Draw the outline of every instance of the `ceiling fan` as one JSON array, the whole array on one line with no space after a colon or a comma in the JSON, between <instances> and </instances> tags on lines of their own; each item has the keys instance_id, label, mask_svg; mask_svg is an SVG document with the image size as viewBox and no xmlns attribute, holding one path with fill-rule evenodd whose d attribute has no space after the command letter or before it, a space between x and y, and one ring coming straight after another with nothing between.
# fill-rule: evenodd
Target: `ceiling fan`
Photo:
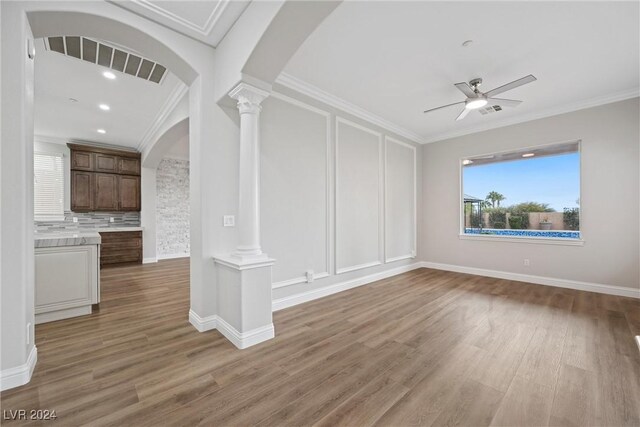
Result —
<instances>
[{"instance_id":1,"label":"ceiling fan","mask_svg":"<svg viewBox=\"0 0 640 427\"><path fill-rule=\"evenodd\" d=\"M463 82L454 84L459 90L467 96L466 100L426 110L424 113L430 112L455 105L464 104L464 108L461 113L457 116L456 121L462 120L469 112L483 107L489 103L492 105L498 105L502 107L516 107L523 101L507 99L494 98L494 96L532 82L538 80L533 75L529 75L501 86L484 93L478 89L482 82L482 78L476 78L468 82Z\"/></svg>"}]
</instances>

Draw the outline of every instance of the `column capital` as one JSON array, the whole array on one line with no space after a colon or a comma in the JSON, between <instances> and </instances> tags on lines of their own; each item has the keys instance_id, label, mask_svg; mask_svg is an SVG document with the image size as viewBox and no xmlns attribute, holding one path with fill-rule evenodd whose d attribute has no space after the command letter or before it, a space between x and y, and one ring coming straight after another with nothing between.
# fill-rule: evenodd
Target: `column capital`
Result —
<instances>
[{"instance_id":1,"label":"column capital","mask_svg":"<svg viewBox=\"0 0 640 427\"><path fill-rule=\"evenodd\" d=\"M233 99L238 100L237 105L240 113L251 112L256 112L260 111L260 103L269 96L269 92L243 82L239 84L229 92L229 96Z\"/></svg>"}]
</instances>

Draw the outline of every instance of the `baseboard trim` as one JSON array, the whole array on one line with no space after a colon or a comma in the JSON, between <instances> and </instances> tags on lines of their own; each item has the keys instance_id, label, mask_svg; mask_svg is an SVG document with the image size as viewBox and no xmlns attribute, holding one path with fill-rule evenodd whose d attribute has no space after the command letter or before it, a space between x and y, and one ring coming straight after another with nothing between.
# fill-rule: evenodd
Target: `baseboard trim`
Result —
<instances>
[{"instance_id":1,"label":"baseboard trim","mask_svg":"<svg viewBox=\"0 0 640 427\"><path fill-rule=\"evenodd\" d=\"M167 254L159 255L157 256L157 260L175 259L182 258L188 258L190 257L190 253L181 253L177 254Z\"/></svg>"},{"instance_id":2,"label":"baseboard trim","mask_svg":"<svg viewBox=\"0 0 640 427\"><path fill-rule=\"evenodd\" d=\"M320 298L357 287L370 283L423 267L419 261L418 262L409 265L398 267L362 277L342 282L313 290L274 300L272 306L272 311L277 311Z\"/></svg>"},{"instance_id":3,"label":"baseboard trim","mask_svg":"<svg viewBox=\"0 0 640 427\"><path fill-rule=\"evenodd\" d=\"M156 263L158 262L158 258L156 257L149 257L147 258L143 258L142 264Z\"/></svg>"},{"instance_id":4,"label":"baseboard trim","mask_svg":"<svg viewBox=\"0 0 640 427\"><path fill-rule=\"evenodd\" d=\"M216 329L239 349L244 349L275 337L275 331L272 323L263 327L258 328L244 332L240 332L223 319L216 315L201 317L191 309L189 312L189 321L199 332L203 332Z\"/></svg>"},{"instance_id":5,"label":"baseboard trim","mask_svg":"<svg viewBox=\"0 0 640 427\"><path fill-rule=\"evenodd\" d=\"M190 308L189 315L189 321L199 332L203 332L217 328L218 317L215 315L205 317L201 317Z\"/></svg>"},{"instance_id":6,"label":"baseboard trim","mask_svg":"<svg viewBox=\"0 0 640 427\"><path fill-rule=\"evenodd\" d=\"M244 349L268 340L274 338L275 334L274 327L272 323L268 325L245 332L240 332L221 318L217 318L218 323L217 330L223 335L239 349Z\"/></svg>"},{"instance_id":7,"label":"baseboard trim","mask_svg":"<svg viewBox=\"0 0 640 427\"><path fill-rule=\"evenodd\" d=\"M566 288L612 295L636 298L640 298L640 289L638 290L617 286L555 278L494 270L431 262L422 262L422 267L483 276L509 280Z\"/></svg>"},{"instance_id":8,"label":"baseboard trim","mask_svg":"<svg viewBox=\"0 0 640 427\"><path fill-rule=\"evenodd\" d=\"M26 362L22 365L16 367L3 370L0 373L0 391L4 391L13 388L26 384L30 381L33 372L37 362L37 347L34 345L28 357Z\"/></svg>"}]
</instances>

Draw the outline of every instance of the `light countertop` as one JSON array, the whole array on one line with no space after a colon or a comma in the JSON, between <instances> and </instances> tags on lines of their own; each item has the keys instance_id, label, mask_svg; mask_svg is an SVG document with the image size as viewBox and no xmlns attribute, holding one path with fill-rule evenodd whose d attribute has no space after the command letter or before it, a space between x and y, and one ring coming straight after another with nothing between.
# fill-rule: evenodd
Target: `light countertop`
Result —
<instances>
[{"instance_id":1,"label":"light countertop","mask_svg":"<svg viewBox=\"0 0 640 427\"><path fill-rule=\"evenodd\" d=\"M83 231L81 232L61 232L39 233L34 233L34 248L40 248L51 247L70 246L95 245L101 244L101 237L97 232L87 231Z\"/></svg>"},{"instance_id":2,"label":"light countertop","mask_svg":"<svg viewBox=\"0 0 640 427\"><path fill-rule=\"evenodd\" d=\"M100 232L98 233L109 232L116 232L137 231L142 231L143 227L128 226L125 226L121 227L99 227L91 229L91 231Z\"/></svg>"}]
</instances>

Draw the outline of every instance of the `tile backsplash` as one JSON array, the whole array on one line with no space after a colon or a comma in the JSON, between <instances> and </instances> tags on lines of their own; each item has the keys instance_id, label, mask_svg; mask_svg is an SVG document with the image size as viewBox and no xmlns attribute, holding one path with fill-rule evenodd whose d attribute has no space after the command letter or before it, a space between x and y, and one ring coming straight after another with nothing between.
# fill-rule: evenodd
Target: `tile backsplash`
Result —
<instances>
[{"instance_id":1,"label":"tile backsplash","mask_svg":"<svg viewBox=\"0 0 640 427\"><path fill-rule=\"evenodd\" d=\"M37 232L56 232L68 230L103 228L115 227L140 226L140 212L95 212L81 213L66 211L64 221L35 221L34 225ZM73 222L75 216L79 221ZM110 218L113 218L113 222L110 222Z\"/></svg>"}]
</instances>

